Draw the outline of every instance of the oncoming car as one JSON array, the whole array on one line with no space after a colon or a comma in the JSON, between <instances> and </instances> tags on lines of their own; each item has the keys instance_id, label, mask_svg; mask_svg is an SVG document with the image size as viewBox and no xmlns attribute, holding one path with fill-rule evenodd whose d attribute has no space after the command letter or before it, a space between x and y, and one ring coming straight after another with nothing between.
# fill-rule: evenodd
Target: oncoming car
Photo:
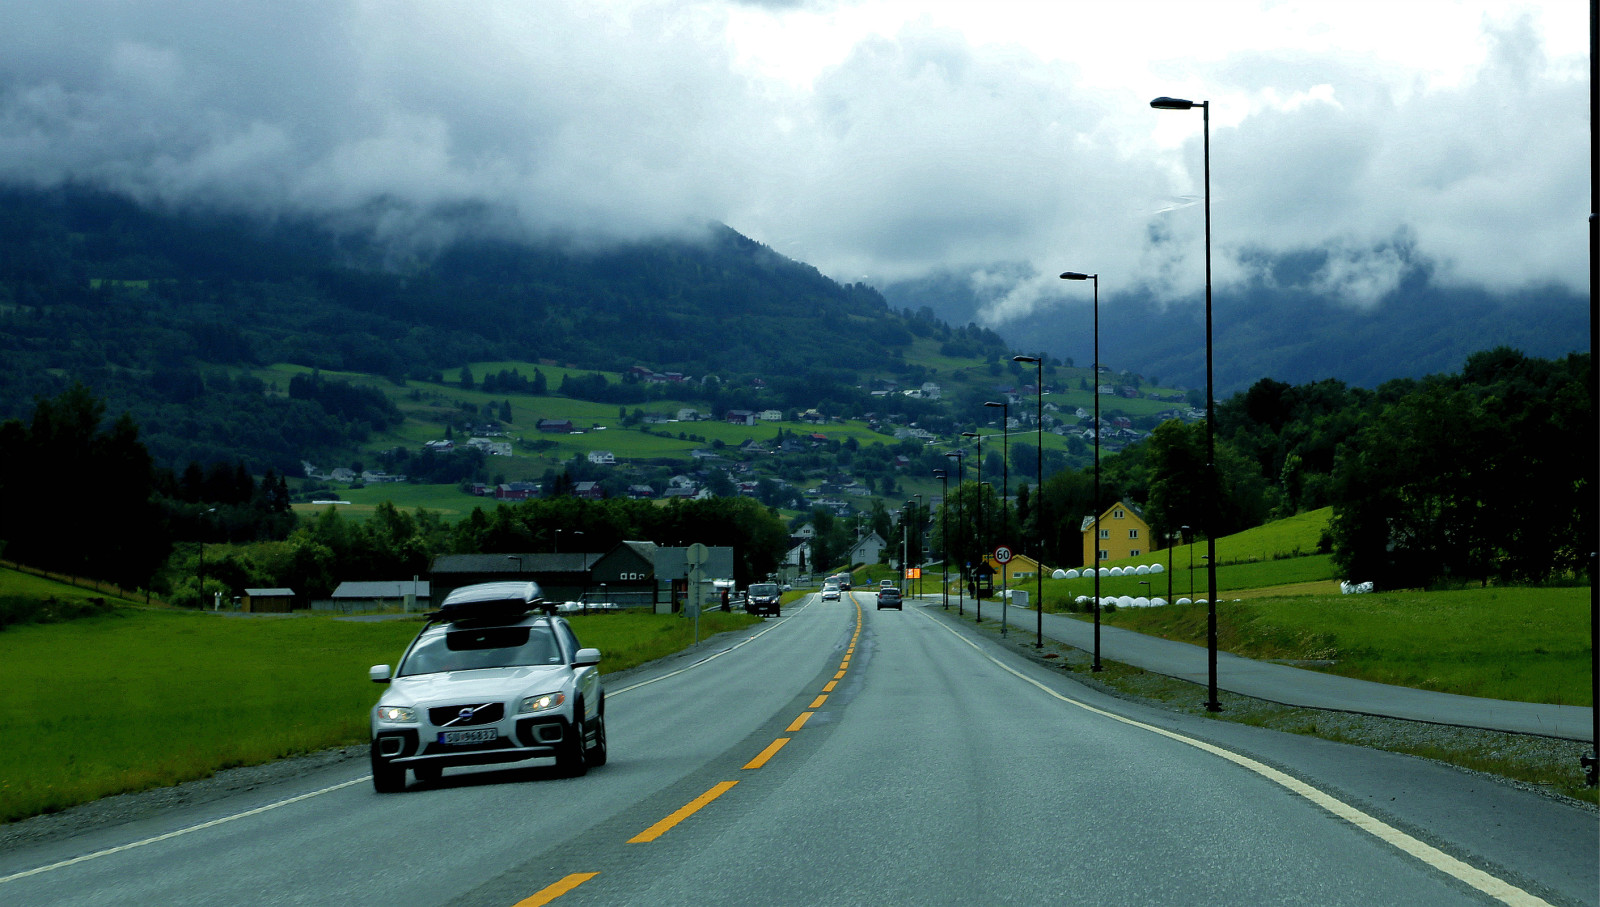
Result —
<instances>
[{"instance_id":1,"label":"oncoming car","mask_svg":"<svg viewBox=\"0 0 1600 907\"><path fill-rule=\"evenodd\" d=\"M780 616L781 591L776 583L755 583L748 587L745 607L746 611L752 614L769 614L773 616Z\"/></svg>"},{"instance_id":2,"label":"oncoming car","mask_svg":"<svg viewBox=\"0 0 1600 907\"><path fill-rule=\"evenodd\" d=\"M826 583L822 588L821 595L821 599L825 601L830 600L839 600L841 596L839 586L832 583Z\"/></svg>"},{"instance_id":3,"label":"oncoming car","mask_svg":"<svg viewBox=\"0 0 1600 907\"><path fill-rule=\"evenodd\" d=\"M499 582L463 587L452 591L407 649L396 670L385 664L371 667L369 678L388 687L371 713L371 763L374 788L383 793L403 790L408 768L421 783L437 781L446 767L505 763L552 757L563 774L578 776L607 761L604 694L597 666L602 656L596 648L582 648L571 626L541 599L536 583Z\"/></svg>"}]
</instances>

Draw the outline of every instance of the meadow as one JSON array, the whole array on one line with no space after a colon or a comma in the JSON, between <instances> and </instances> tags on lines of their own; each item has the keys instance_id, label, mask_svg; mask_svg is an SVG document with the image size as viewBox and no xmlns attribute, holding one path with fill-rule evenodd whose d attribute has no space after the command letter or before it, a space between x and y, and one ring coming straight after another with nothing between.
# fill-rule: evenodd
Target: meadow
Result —
<instances>
[{"instance_id":1,"label":"meadow","mask_svg":"<svg viewBox=\"0 0 1600 907\"><path fill-rule=\"evenodd\" d=\"M1256 598L1233 602L1220 595L1217 611L1219 649L1246 657L1293 662L1313 669L1389 684L1495 699L1592 706L1589 588L1492 588ZM1205 645L1208 615L1204 604L1155 608L1127 608L1101 614L1104 623L1148 634Z\"/></svg>"},{"instance_id":2,"label":"meadow","mask_svg":"<svg viewBox=\"0 0 1600 907\"><path fill-rule=\"evenodd\" d=\"M242 616L124 606L111 615L58 623L15 626L0 633L0 718L7 744L0 748L0 823L58 810L112 794L147 789L205 777L223 768L254 764L338 746L366 744L369 710L381 691L365 675L370 664L394 663L420 627L419 619L351 621L319 616ZM631 613L572 617L579 638L604 652L603 672L615 673L691 646L692 623L680 616ZM706 612L700 619L701 639L760 620L741 613ZM13 572L0 572L0 588L9 588Z\"/></svg>"}]
</instances>

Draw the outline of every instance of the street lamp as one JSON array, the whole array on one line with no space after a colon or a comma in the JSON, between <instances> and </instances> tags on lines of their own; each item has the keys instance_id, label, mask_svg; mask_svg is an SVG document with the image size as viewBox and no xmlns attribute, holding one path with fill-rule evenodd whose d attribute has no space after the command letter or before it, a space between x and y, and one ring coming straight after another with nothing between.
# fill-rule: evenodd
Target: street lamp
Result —
<instances>
[{"instance_id":1,"label":"street lamp","mask_svg":"<svg viewBox=\"0 0 1600 907\"><path fill-rule=\"evenodd\" d=\"M1093 282L1093 343L1094 359L1092 383L1094 408L1093 417L1094 445L1094 535L1093 558L1094 582L1094 647L1092 671L1098 672L1103 669L1100 656L1101 622L1101 594L1100 581L1101 571L1100 526L1102 506L1101 499L1100 454L1101 428L1099 406L1099 367L1098 302L1098 274L1088 274L1077 272L1064 272L1059 277L1065 280L1089 280Z\"/></svg>"},{"instance_id":2,"label":"street lamp","mask_svg":"<svg viewBox=\"0 0 1600 907\"><path fill-rule=\"evenodd\" d=\"M948 471L941 469L933 470L933 475L941 480L942 487L941 496L941 529L943 570L942 591L943 609L948 611L948 569L950 558L950 542L948 534Z\"/></svg>"},{"instance_id":3,"label":"street lamp","mask_svg":"<svg viewBox=\"0 0 1600 907\"><path fill-rule=\"evenodd\" d=\"M958 491L964 482L964 460L965 452L962 448L951 452L947 452L945 456L956 460ZM964 602L965 588L961 566L958 562L958 616L964 616ZM946 584L948 581L948 562L950 555L950 548L947 534L946 549L947 568L946 573ZM960 522L964 522L965 516L964 511Z\"/></svg>"},{"instance_id":4,"label":"street lamp","mask_svg":"<svg viewBox=\"0 0 1600 907\"><path fill-rule=\"evenodd\" d=\"M1035 550L1036 566L1036 609L1037 629L1036 648L1042 648L1042 579L1043 567L1042 560L1045 536L1042 488L1042 400L1044 393L1042 381L1042 368L1044 353L1037 357L1019 355L1013 357L1013 361L1036 364L1036 390L1038 394L1038 405L1036 418L1037 442L1036 481L1033 505L1039 544Z\"/></svg>"},{"instance_id":5,"label":"street lamp","mask_svg":"<svg viewBox=\"0 0 1600 907\"><path fill-rule=\"evenodd\" d=\"M975 447L975 476L977 485L979 510L977 522L977 546L981 562L986 564L985 554L987 550L986 529L986 501L982 492L982 484L983 460L981 450L981 435L976 432L963 432L961 436L974 438ZM981 602L978 607L981 621Z\"/></svg>"},{"instance_id":6,"label":"street lamp","mask_svg":"<svg viewBox=\"0 0 1600 907\"><path fill-rule=\"evenodd\" d=\"M901 514L901 527L903 552L900 566L902 594L904 594L904 590L909 554L909 528L910 518L913 512L913 501L906 501Z\"/></svg>"},{"instance_id":7,"label":"street lamp","mask_svg":"<svg viewBox=\"0 0 1600 907\"><path fill-rule=\"evenodd\" d=\"M517 562L516 563L517 575L520 577L523 571L522 557L515 555L507 555L505 559Z\"/></svg>"},{"instance_id":8,"label":"street lamp","mask_svg":"<svg viewBox=\"0 0 1600 907\"><path fill-rule=\"evenodd\" d=\"M564 530L560 528L554 529L554 553L559 554L559 548L560 534L564 531L574 535L584 535L583 531Z\"/></svg>"},{"instance_id":9,"label":"street lamp","mask_svg":"<svg viewBox=\"0 0 1600 907\"><path fill-rule=\"evenodd\" d=\"M1207 479L1209 486L1206 490L1204 516L1208 545L1207 573L1208 577L1208 700L1205 705L1208 711L1221 711L1218 695L1217 670L1216 566L1215 551L1216 517L1216 495L1219 488L1214 445L1214 427L1215 423L1213 363L1211 233L1209 155L1209 101L1198 102L1168 97L1158 97L1150 102L1152 108L1164 110L1189 110L1196 106L1201 107L1203 119L1204 212L1206 289L1205 302L1205 324L1207 421L1206 425L1207 447Z\"/></svg>"},{"instance_id":10,"label":"street lamp","mask_svg":"<svg viewBox=\"0 0 1600 907\"><path fill-rule=\"evenodd\" d=\"M981 470L977 487L980 505L979 511L980 525L979 531L980 541L986 538L986 521L985 517L987 493L986 489L992 489L992 483L981 481ZM979 550L980 564L984 569L991 569L990 577L993 569L988 567L989 548L986 541ZM975 590L976 621L981 623L982 595ZM990 583L992 592L993 583L991 577Z\"/></svg>"},{"instance_id":11,"label":"street lamp","mask_svg":"<svg viewBox=\"0 0 1600 907\"><path fill-rule=\"evenodd\" d=\"M918 517L917 521L919 542L919 558L918 562L919 568L922 561L921 528L922 522L918 514L920 507L920 500L922 496L919 492L912 495L915 503L911 511L913 517ZM908 576L907 583L911 588L914 598L916 591L916 580Z\"/></svg>"},{"instance_id":12,"label":"street lamp","mask_svg":"<svg viewBox=\"0 0 1600 907\"><path fill-rule=\"evenodd\" d=\"M1003 440L1002 447L1003 479L1000 499L1002 514L1001 526L1002 540L1007 540L1006 533L1008 524L1007 513L1007 501L1009 494L1009 467L1008 463L1009 451L1008 429L1009 417L1009 402L985 402L985 407L996 407L1002 409L1002 428Z\"/></svg>"}]
</instances>

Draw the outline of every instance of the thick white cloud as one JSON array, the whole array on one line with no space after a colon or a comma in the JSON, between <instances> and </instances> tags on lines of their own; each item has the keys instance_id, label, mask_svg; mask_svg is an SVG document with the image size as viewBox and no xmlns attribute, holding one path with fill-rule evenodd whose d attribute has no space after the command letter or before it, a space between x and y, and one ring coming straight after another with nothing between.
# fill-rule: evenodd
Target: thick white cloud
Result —
<instances>
[{"instance_id":1,"label":"thick white cloud","mask_svg":"<svg viewBox=\"0 0 1600 907\"><path fill-rule=\"evenodd\" d=\"M171 2L59 0L10 9L0 39L0 180L40 185L88 180L150 198L341 215L398 239L438 239L442 212L476 211L501 230L622 238L685 231L719 219L842 280L905 278L935 270L968 273L993 301L987 317L1004 323L1064 294L1054 275L1065 268L1101 273L1107 287L1144 287L1165 298L1194 297L1202 276L1201 113L1150 110L1157 94L1210 100L1215 267L1219 283L1251 276L1260 254L1328 250L1310 287L1368 306L1396 286L1406 264L1395 245L1438 264L1437 278L1506 292L1549 282L1586 288L1589 121L1584 9L1569 2L1262 2L1081 4L875 0L804 3L629 2Z\"/></svg>"}]
</instances>

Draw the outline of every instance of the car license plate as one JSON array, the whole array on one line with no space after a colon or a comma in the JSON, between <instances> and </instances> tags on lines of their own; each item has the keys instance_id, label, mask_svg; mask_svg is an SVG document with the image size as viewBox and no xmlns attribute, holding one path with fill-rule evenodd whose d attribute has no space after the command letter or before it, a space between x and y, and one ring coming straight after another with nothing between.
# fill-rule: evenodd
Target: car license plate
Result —
<instances>
[{"instance_id":1,"label":"car license plate","mask_svg":"<svg viewBox=\"0 0 1600 907\"><path fill-rule=\"evenodd\" d=\"M492 728L471 730L439 732L438 743L453 745L485 743L492 742L498 739L498 731Z\"/></svg>"}]
</instances>

